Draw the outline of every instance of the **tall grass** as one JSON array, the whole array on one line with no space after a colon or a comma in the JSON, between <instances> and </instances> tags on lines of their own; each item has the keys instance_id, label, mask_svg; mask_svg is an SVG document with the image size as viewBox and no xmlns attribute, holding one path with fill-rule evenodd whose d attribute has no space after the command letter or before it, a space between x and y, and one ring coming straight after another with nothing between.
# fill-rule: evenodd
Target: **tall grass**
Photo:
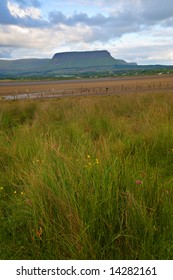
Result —
<instances>
[{"instance_id":1,"label":"tall grass","mask_svg":"<svg viewBox=\"0 0 173 280\"><path fill-rule=\"evenodd\" d=\"M36 102L1 102L0 106L0 259L6 259L156 259L173 259L173 195L172 191L173 179L173 97L169 94L145 94L141 95L115 96L111 97L88 97Z\"/></svg>"}]
</instances>

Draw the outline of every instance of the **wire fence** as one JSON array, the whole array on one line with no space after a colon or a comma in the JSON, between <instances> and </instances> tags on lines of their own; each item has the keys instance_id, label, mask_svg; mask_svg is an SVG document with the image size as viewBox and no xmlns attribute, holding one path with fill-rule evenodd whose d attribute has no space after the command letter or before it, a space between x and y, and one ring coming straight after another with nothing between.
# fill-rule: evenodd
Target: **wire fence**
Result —
<instances>
[{"instance_id":1,"label":"wire fence","mask_svg":"<svg viewBox=\"0 0 173 280\"><path fill-rule=\"evenodd\" d=\"M173 89L173 81L169 82L162 82L158 81L158 82L139 83L129 84L124 83L115 85L108 86L108 85L104 86L92 87L82 87L84 86L74 88L60 89L56 88L44 89L39 89L31 90L27 88L25 89L15 89L13 93L6 94L6 96L3 96L3 99L11 100L32 99L54 98L61 97L70 96L103 95L109 95L121 93L139 92L148 91L154 91L160 89Z\"/></svg>"}]
</instances>

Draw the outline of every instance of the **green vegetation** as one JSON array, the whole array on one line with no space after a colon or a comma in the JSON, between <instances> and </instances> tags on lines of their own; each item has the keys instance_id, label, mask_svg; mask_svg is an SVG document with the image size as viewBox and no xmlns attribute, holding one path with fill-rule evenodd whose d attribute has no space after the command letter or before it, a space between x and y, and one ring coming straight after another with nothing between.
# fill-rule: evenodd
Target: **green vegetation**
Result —
<instances>
[{"instance_id":1,"label":"green vegetation","mask_svg":"<svg viewBox=\"0 0 173 280\"><path fill-rule=\"evenodd\" d=\"M135 66L118 66L102 67L74 68L68 69L70 68L62 69L58 70L58 69L47 70L31 71L25 71L25 74L21 71L12 70L12 69L8 70L0 69L0 81L7 80L12 80L16 81L18 80L22 81L27 80L46 80L44 79L53 80L59 80L76 79L83 78L81 79L90 78L97 78L110 77L133 76L144 76L162 74L173 74L173 66Z\"/></svg>"},{"instance_id":2,"label":"green vegetation","mask_svg":"<svg viewBox=\"0 0 173 280\"><path fill-rule=\"evenodd\" d=\"M173 94L163 94L135 94L123 96L70 98L61 100L10 102L1 101L0 122L0 259L148 259L173 259L173 253L173 178L172 174L173 166Z\"/></svg>"}]
</instances>

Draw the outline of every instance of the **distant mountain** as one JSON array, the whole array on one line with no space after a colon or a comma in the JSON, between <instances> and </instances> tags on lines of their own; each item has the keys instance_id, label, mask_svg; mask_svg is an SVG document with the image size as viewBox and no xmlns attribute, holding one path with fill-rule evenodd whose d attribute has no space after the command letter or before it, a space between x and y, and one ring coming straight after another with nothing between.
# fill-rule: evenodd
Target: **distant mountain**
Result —
<instances>
[{"instance_id":1,"label":"distant mountain","mask_svg":"<svg viewBox=\"0 0 173 280\"><path fill-rule=\"evenodd\" d=\"M51 62L59 68L68 68L81 67L79 68L86 67L101 67L117 65L127 65L127 62L123 60L118 59L114 59L108 51L104 50L100 51L92 51L74 52L70 52L56 53L53 57Z\"/></svg>"},{"instance_id":2,"label":"distant mountain","mask_svg":"<svg viewBox=\"0 0 173 280\"><path fill-rule=\"evenodd\" d=\"M134 62L128 63L125 60L113 58L110 53L106 50L102 50L98 51L85 51L81 52L77 51L73 52L66 52L58 53L54 54L52 58L42 59L33 58L33 59L7 60L0 60L0 78L28 78L32 77L36 78L57 77L76 77L80 76L84 77L98 76L102 73L106 75L121 73L125 73L127 71L139 71L157 71L161 69L167 70L172 69L172 67L160 65L145 65L147 66L138 65Z\"/></svg>"},{"instance_id":3,"label":"distant mountain","mask_svg":"<svg viewBox=\"0 0 173 280\"><path fill-rule=\"evenodd\" d=\"M69 69L99 67L107 67L117 65L129 65L126 61L118 59L113 58L108 51L105 50L101 51L97 51L69 52L57 53L50 59L31 59L9 60L0 60L0 76L5 75L25 75L33 73L41 74L42 73L52 72L52 74L62 69Z\"/></svg>"}]
</instances>

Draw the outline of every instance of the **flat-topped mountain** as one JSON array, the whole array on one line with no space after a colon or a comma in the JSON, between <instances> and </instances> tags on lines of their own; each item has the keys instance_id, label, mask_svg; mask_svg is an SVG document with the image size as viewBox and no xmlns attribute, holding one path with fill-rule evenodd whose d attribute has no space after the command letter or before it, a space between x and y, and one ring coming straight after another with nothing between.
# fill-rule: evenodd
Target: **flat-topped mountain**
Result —
<instances>
[{"instance_id":1,"label":"flat-topped mountain","mask_svg":"<svg viewBox=\"0 0 173 280\"><path fill-rule=\"evenodd\" d=\"M71 52L67 52L57 53L53 56L52 60L54 64L61 68L84 67L98 67L105 66L122 65L126 65L127 63L126 61L118 59L113 58L109 52L105 50L100 50L102 51L95 51Z\"/></svg>"},{"instance_id":2,"label":"flat-topped mountain","mask_svg":"<svg viewBox=\"0 0 173 280\"><path fill-rule=\"evenodd\" d=\"M47 58L48 59L39 59L35 58L31 59L9 60L0 60L0 77L20 77L39 76L43 77L50 76L57 76L67 74L78 75L79 71L81 74L81 71L86 73L91 71L91 72L107 71L111 68L118 67L130 67L136 65L136 63L128 63L124 60L118 59L113 58L110 53L106 50L101 50L99 51L81 51L56 53L51 59Z\"/></svg>"},{"instance_id":3,"label":"flat-topped mountain","mask_svg":"<svg viewBox=\"0 0 173 280\"><path fill-rule=\"evenodd\" d=\"M112 57L110 53L106 50L101 50L97 51L85 51L63 52L54 54L53 58L41 59L34 58L30 59L8 60L0 60L0 78L7 77L39 77L52 77L64 75L69 74L75 76L82 73L101 72L108 71L115 68L117 69L124 68L122 69L128 68L128 69L137 65L136 63L128 63L121 59L116 59Z\"/></svg>"}]
</instances>

